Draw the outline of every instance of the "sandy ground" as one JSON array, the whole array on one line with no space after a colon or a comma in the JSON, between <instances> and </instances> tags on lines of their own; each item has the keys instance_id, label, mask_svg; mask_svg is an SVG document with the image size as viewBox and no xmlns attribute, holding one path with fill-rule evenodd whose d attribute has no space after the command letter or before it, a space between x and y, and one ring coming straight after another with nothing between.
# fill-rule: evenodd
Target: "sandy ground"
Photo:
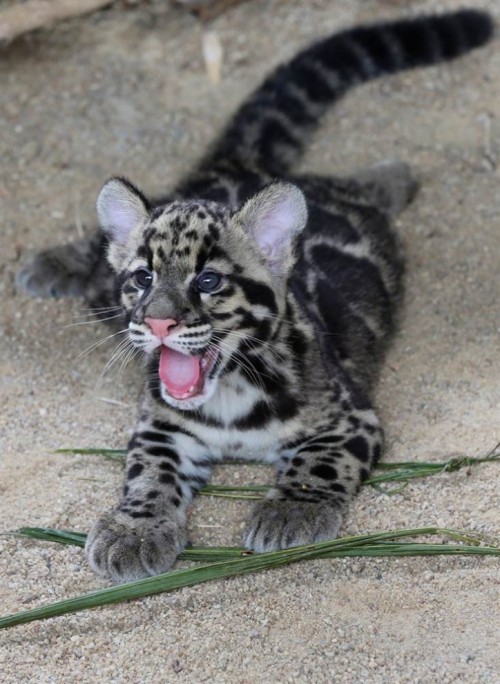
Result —
<instances>
[{"instance_id":1,"label":"sandy ground","mask_svg":"<svg viewBox=\"0 0 500 684\"><path fill-rule=\"evenodd\" d=\"M120 467L101 458L54 454L59 446L123 446L134 419L139 374L133 368L104 380L100 374L113 346L102 345L76 364L79 354L107 333L96 324L67 327L80 321L82 302L31 300L15 295L12 278L21 260L36 249L75 237L95 224L94 201L103 180L112 173L126 174L151 194L171 185L190 165L238 103L269 68L315 38L358 22L463 4L461 0L404 2L395 0L268 2L255 0L223 15L211 25L223 38L226 54L222 84L214 88L206 79L200 55L201 26L194 18L159 1L121 11L115 8L18 42L0 55L2 89L1 246L2 340L0 502L3 531L31 524L86 530L98 514L114 503L121 478ZM317 561L16 628L0 638L0 682L24 682L482 682L498 682L498 560L484 558ZM330 115L314 140L303 167L321 172L341 172L391 156L410 160L420 172L423 191L398 223L408 254L407 299L401 329L386 366L376 401L388 433L388 460L440 460L457 453L484 455L500 440L499 352L498 323L500 239L500 51L497 42L460 62L371 84L354 92ZM345 534L433 524L499 534L497 465L416 482L392 498L366 488L353 505L344 527ZM87 567L80 549L3 538L0 557L1 611L3 615L102 587ZM248 504L205 499L196 504L192 519L192 540L198 543L238 544ZM265 468L228 466L218 471L216 482L263 482L273 477ZM500 19L498 0L470 3L489 8Z\"/></svg>"}]
</instances>

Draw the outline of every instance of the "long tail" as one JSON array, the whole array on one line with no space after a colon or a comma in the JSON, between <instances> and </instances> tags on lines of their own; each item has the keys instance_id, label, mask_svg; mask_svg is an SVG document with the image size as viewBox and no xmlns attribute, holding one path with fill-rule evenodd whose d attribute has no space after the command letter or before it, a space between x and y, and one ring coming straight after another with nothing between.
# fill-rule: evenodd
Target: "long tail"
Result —
<instances>
[{"instance_id":1,"label":"long tail","mask_svg":"<svg viewBox=\"0 0 500 684\"><path fill-rule=\"evenodd\" d=\"M251 168L275 175L284 175L301 154L309 134L317 125L323 113L349 89L358 84L406 69L431 65L456 58L486 43L494 34L494 22L487 13L475 10L462 10L455 13L399 21L352 29L342 32L317 43L300 53L287 64L277 68L242 106L202 163L202 168L228 162L239 167Z\"/></svg>"}]
</instances>

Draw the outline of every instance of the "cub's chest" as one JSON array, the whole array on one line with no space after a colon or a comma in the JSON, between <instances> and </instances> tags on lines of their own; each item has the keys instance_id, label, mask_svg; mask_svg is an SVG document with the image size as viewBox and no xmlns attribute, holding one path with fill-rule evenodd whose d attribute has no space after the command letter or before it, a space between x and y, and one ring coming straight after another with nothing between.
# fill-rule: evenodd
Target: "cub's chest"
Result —
<instances>
[{"instance_id":1,"label":"cub's chest","mask_svg":"<svg viewBox=\"0 0 500 684\"><path fill-rule=\"evenodd\" d=\"M215 393L201 408L201 412L207 423L209 424L238 429L240 425L255 413L256 407L266 404L267 398L261 389L251 384L239 374L233 373L227 378L221 379Z\"/></svg>"},{"instance_id":2,"label":"cub's chest","mask_svg":"<svg viewBox=\"0 0 500 684\"><path fill-rule=\"evenodd\" d=\"M277 427L265 429L240 430L228 428L217 428L204 426L192 431L206 444L210 454L215 460L234 459L256 460L271 463L275 462L279 455L284 436L283 431Z\"/></svg>"},{"instance_id":3,"label":"cub's chest","mask_svg":"<svg viewBox=\"0 0 500 684\"><path fill-rule=\"evenodd\" d=\"M276 417L268 397L262 389L250 383L238 373L221 380L214 395L203 405L197 417L186 416L184 425L187 430L198 438L208 450L210 456L215 460L221 460L225 458L256 460L272 463L276 461L284 445L292 439L303 428L299 418L285 421Z\"/></svg>"}]
</instances>

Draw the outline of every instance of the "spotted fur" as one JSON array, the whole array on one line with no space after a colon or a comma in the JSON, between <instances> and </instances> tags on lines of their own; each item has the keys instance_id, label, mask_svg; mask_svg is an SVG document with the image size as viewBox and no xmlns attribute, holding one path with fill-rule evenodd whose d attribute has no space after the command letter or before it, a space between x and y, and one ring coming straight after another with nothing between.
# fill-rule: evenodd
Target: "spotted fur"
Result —
<instances>
[{"instance_id":1,"label":"spotted fur","mask_svg":"<svg viewBox=\"0 0 500 684\"><path fill-rule=\"evenodd\" d=\"M89 534L85 552L98 575L120 582L168 570L187 541L186 511L194 495L209 480L213 464L227 457L259 459L276 465L276 483L266 499L258 504L248 520L243 542L249 549L264 551L327 539L338 534L343 511L382 453L383 433L369 397L394 325L401 291L402 259L389 222L413 196L416 184L404 163L384 163L345 179L290 175L290 169L325 109L354 84L396 71L451 59L487 42L493 31L491 19L482 12L466 10L454 14L352 29L318 43L276 70L240 109L204 159L167 199L150 202L130 182L116 177L107 182L98 198L98 210L102 229L94 238L44 252L24 267L18 278L19 286L37 295L83 294L94 306L121 305L131 344L145 353L146 383L139 423L129 444L124 491L118 506L100 518ZM192 386L176 385L176 376L193 378Z\"/></svg>"}]
</instances>

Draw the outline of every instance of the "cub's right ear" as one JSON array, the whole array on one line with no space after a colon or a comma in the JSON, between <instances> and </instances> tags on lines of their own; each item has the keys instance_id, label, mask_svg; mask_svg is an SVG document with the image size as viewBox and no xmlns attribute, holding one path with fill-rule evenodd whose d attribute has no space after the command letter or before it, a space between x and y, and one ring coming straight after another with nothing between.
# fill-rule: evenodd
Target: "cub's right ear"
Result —
<instances>
[{"instance_id":1,"label":"cub's right ear","mask_svg":"<svg viewBox=\"0 0 500 684\"><path fill-rule=\"evenodd\" d=\"M132 229L146 221L150 211L149 203L141 192L127 180L123 178L114 177L108 180L103 187L97 199L97 211L101 226L111 242L116 242L123 245L127 242Z\"/></svg>"}]
</instances>

